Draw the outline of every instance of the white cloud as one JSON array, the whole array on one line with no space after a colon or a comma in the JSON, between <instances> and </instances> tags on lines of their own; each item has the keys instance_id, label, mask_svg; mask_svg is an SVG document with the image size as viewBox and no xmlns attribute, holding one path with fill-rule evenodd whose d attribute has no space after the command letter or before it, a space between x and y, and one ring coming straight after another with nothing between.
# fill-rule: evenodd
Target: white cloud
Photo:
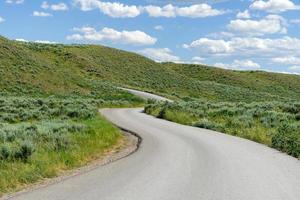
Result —
<instances>
[{"instance_id":1,"label":"white cloud","mask_svg":"<svg viewBox=\"0 0 300 200\"><path fill-rule=\"evenodd\" d=\"M257 21L255 20L248 20L250 19L245 20L239 19L235 20L231 20L228 26L227 27L228 29L237 33L245 34L250 35L261 35L279 33L285 33L287 32L285 20L280 16L276 15L269 15L262 19Z\"/></svg>"},{"instance_id":2,"label":"white cloud","mask_svg":"<svg viewBox=\"0 0 300 200\"><path fill-rule=\"evenodd\" d=\"M47 1L44 1L41 6L41 8L46 9L50 9L54 11L65 11L69 9L67 5L64 3L59 3L50 5Z\"/></svg>"},{"instance_id":3,"label":"white cloud","mask_svg":"<svg viewBox=\"0 0 300 200\"><path fill-rule=\"evenodd\" d=\"M74 0L75 5L79 5L82 11L87 11L95 9L98 9L105 14L109 16L114 18L118 18L135 17L141 14L141 13L140 9L136 6L135 5L131 6L125 5L121 3L116 2L110 3L112 2L104 2L97 0Z\"/></svg>"},{"instance_id":4,"label":"white cloud","mask_svg":"<svg viewBox=\"0 0 300 200\"><path fill-rule=\"evenodd\" d=\"M21 38L17 38L19 39L15 39L16 41L21 42L31 42L36 43L51 44L56 44L58 43L46 40L39 40L31 41Z\"/></svg>"},{"instance_id":5,"label":"white cloud","mask_svg":"<svg viewBox=\"0 0 300 200\"><path fill-rule=\"evenodd\" d=\"M300 9L300 7L299 5L295 5L292 1L288 0L266 0L268 1L262 0L255 0L250 6L251 9L256 10L261 10L272 13L278 13L283 12L289 10L296 10Z\"/></svg>"},{"instance_id":6,"label":"white cloud","mask_svg":"<svg viewBox=\"0 0 300 200\"><path fill-rule=\"evenodd\" d=\"M158 62L181 62L180 58L172 54L172 51L168 48L149 48L145 49L138 52L140 53L152 59L153 59Z\"/></svg>"},{"instance_id":7,"label":"white cloud","mask_svg":"<svg viewBox=\"0 0 300 200\"><path fill-rule=\"evenodd\" d=\"M42 1L41 8L45 9L49 9L50 6L47 1L44 1L43 3Z\"/></svg>"},{"instance_id":8,"label":"white cloud","mask_svg":"<svg viewBox=\"0 0 300 200\"><path fill-rule=\"evenodd\" d=\"M110 3L112 2L105 2L98 0L73 0L74 4L79 6L83 11L87 11L95 9L98 9L105 14L111 17L120 18L131 17L135 17L145 12L149 14L149 16L154 17L175 17L177 16L194 18L215 16L224 14L226 11L215 9L209 5L204 3L202 4L197 4L185 7L178 7L171 4L166 5L161 7L152 5L143 6L133 5L127 5L120 3L116 2Z\"/></svg>"},{"instance_id":9,"label":"white cloud","mask_svg":"<svg viewBox=\"0 0 300 200\"><path fill-rule=\"evenodd\" d=\"M288 56L284 57L280 57L272 58L272 61L275 63L283 64L288 65L300 65L300 58L293 56Z\"/></svg>"},{"instance_id":10,"label":"white cloud","mask_svg":"<svg viewBox=\"0 0 300 200\"><path fill-rule=\"evenodd\" d=\"M152 45L156 43L157 39L148 35L148 34L138 30L134 31L118 31L111 28L106 27L99 31L91 27L83 27L81 28L74 28L74 31L79 33L77 33L66 37L69 40L77 40L77 41L81 40L100 41L104 41L104 40L113 42L118 43L126 44L139 45Z\"/></svg>"},{"instance_id":11,"label":"white cloud","mask_svg":"<svg viewBox=\"0 0 300 200\"><path fill-rule=\"evenodd\" d=\"M6 3L11 4L20 4L24 3L24 0L5 0Z\"/></svg>"},{"instance_id":12,"label":"white cloud","mask_svg":"<svg viewBox=\"0 0 300 200\"><path fill-rule=\"evenodd\" d=\"M256 63L251 60L247 59L248 60L234 60L233 63L229 64L220 63L216 63L215 66L218 67L227 69L242 70L257 70L261 68L261 66L257 63Z\"/></svg>"},{"instance_id":13,"label":"white cloud","mask_svg":"<svg viewBox=\"0 0 300 200\"><path fill-rule=\"evenodd\" d=\"M5 19L1 17L0 18L0 23L5 21Z\"/></svg>"},{"instance_id":14,"label":"white cloud","mask_svg":"<svg viewBox=\"0 0 300 200\"><path fill-rule=\"evenodd\" d=\"M201 38L198 40L194 41L189 45L185 45L182 47L187 48L196 48L201 50L202 51L210 53L217 54L230 53L234 51L234 49L230 43L223 40L217 40L205 38Z\"/></svg>"},{"instance_id":15,"label":"white cloud","mask_svg":"<svg viewBox=\"0 0 300 200\"><path fill-rule=\"evenodd\" d=\"M36 17L48 17L52 16L52 14L44 12L34 11L32 15Z\"/></svg>"},{"instance_id":16,"label":"white cloud","mask_svg":"<svg viewBox=\"0 0 300 200\"><path fill-rule=\"evenodd\" d=\"M17 40L15 41L22 42L28 42L30 41L20 38L14 40Z\"/></svg>"},{"instance_id":17,"label":"white cloud","mask_svg":"<svg viewBox=\"0 0 300 200\"><path fill-rule=\"evenodd\" d=\"M217 40L206 38L201 38L192 42L191 44L186 44L182 47L190 49L195 49L203 53L209 54L220 55L246 55L248 56L253 55L257 55L267 57L273 57L278 55L282 56L289 55L299 52L300 54L300 39L286 36L281 38L273 39L267 38L247 37L243 38L239 37L234 37L227 40Z\"/></svg>"},{"instance_id":18,"label":"white cloud","mask_svg":"<svg viewBox=\"0 0 300 200\"><path fill-rule=\"evenodd\" d=\"M158 25L153 28L156 30L164 30L164 27L160 25Z\"/></svg>"},{"instance_id":19,"label":"white cloud","mask_svg":"<svg viewBox=\"0 0 300 200\"><path fill-rule=\"evenodd\" d=\"M187 7L185 7L177 8L177 12L179 16L185 17L189 17L193 18L202 17L216 16L221 15L225 13L225 11L214 9L209 5L207 4L196 4L198 5L194 5Z\"/></svg>"},{"instance_id":20,"label":"white cloud","mask_svg":"<svg viewBox=\"0 0 300 200\"><path fill-rule=\"evenodd\" d=\"M222 14L226 13L226 11L214 9L213 9L210 5L202 3L204 4L197 4L186 7L181 7L173 6L172 4L168 4L168 5L162 7L150 5L151 6L145 6L144 9L151 17L175 17L177 16L195 18L202 18L206 17L222 15Z\"/></svg>"},{"instance_id":21,"label":"white cloud","mask_svg":"<svg viewBox=\"0 0 300 200\"><path fill-rule=\"evenodd\" d=\"M242 19L247 19L251 18L251 16L248 10L243 11L245 12L238 12L238 14L236 16L237 18Z\"/></svg>"},{"instance_id":22,"label":"white cloud","mask_svg":"<svg viewBox=\"0 0 300 200\"><path fill-rule=\"evenodd\" d=\"M198 56L195 57L193 57L192 60L195 61L204 61L206 59Z\"/></svg>"},{"instance_id":23,"label":"white cloud","mask_svg":"<svg viewBox=\"0 0 300 200\"><path fill-rule=\"evenodd\" d=\"M151 5L144 7L144 10L150 15L148 16L155 17L168 17L168 18L172 17L176 17L176 9L173 5L169 4L163 7L155 6Z\"/></svg>"},{"instance_id":24,"label":"white cloud","mask_svg":"<svg viewBox=\"0 0 300 200\"><path fill-rule=\"evenodd\" d=\"M203 64L203 61L205 61L205 58L197 56L192 58L192 63L195 64Z\"/></svg>"},{"instance_id":25,"label":"white cloud","mask_svg":"<svg viewBox=\"0 0 300 200\"><path fill-rule=\"evenodd\" d=\"M54 42L46 40L36 40L33 42L37 43L48 44L56 44L56 42Z\"/></svg>"},{"instance_id":26,"label":"white cloud","mask_svg":"<svg viewBox=\"0 0 300 200\"><path fill-rule=\"evenodd\" d=\"M294 65L296 66L292 66L288 68L290 70L296 72L300 72L300 65L298 66Z\"/></svg>"},{"instance_id":27,"label":"white cloud","mask_svg":"<svg viewBox=\"0 0 300 200\"><path fill-rule=\"evenodd\" d=\"M222 32L217 32L208 34L207 37L218 39L231 38L235 36L233 33L229 32L228 32L220 31Z\"/></svg>"}]
</instances>

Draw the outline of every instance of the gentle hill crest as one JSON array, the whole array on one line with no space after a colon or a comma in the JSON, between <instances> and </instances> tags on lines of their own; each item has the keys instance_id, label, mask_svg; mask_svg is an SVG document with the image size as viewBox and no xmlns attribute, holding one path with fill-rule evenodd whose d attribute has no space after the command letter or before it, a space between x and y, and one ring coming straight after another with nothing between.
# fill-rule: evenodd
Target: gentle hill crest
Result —
<instances>
[{"instance_id":1,"label":"gentle hill crest","mask_svg":"<svg viewBox=\"0 0 300 200\"><path fill-rule=\"evenodd\" d=\"M0 84L0 88L3 93L20 94L18 93L48 95L65 95L69 94L84 95L88 95L94 92L95 81L99 86L99 92L113 85L140 89L166 95L175 98L181 98L185 97L216 101L258 101L288 99L300 100L300 76L256 71L248 71L244 72L228 70L199 65L164 63L157 63L143 56L125 51L98 45L75 45L47 44L20 42L10 40L0 37L0 71L1 77Z\"/></svg>"}]
</instances>

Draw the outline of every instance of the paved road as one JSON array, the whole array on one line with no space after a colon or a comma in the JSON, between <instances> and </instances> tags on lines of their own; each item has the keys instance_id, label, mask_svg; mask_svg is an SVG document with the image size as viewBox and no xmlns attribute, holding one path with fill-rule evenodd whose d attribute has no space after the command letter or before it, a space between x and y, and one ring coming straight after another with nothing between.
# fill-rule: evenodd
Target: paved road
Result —
<instances>
[{"instance_id":1,"label":"paved road","mask_svg":"<svg viewBox=\"0 0 300 200\"><path fill-rule=\"evenodd\" d=\"M172 100L168 99L164 97L163 97L153 94L141 91L125 88L118 87L121 88L119 89L125 90L133 94L142 97L140 98L148 99L152 99L160 101L167 101L172 102Z\"/></svg>"},{"instance_id":2,"label":"paved road","mask_svg":"<svg viewBox=\"0 0 300 200\"><path fill-rule=\"evenodd\" d=\"M277 151L256 143L246 140L207 130L185 126L154 118L142 113L140 109L105 109L100 112L115 124L140 134L143 139L141 147L136 153L128 157L108 165L44 188L20 196L13 199L32 200L154 200L300 200L300 161Z\"/></svg>"}]
</instances>

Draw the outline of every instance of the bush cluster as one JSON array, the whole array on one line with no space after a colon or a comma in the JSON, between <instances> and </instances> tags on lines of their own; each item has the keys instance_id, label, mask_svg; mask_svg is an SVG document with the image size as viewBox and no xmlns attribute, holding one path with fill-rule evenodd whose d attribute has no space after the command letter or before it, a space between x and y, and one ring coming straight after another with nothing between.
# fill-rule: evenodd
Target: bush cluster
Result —
<instances>
[{"instance_id":1,"label":"bush cluster","mask_svg":"<svg viewBox=\"0 0 300 200\"><path fill-rule=\"evenodd\" d=\"M183 116L182 113L186 113L189 117L190 121L187 123L185 118L184 123L198 127L219 131L238 136L247 138L262 143L269 145L279 150L286 152L291 155L296 157L300 157L300 127L299 123L300 119L300 102L264 102L242 103L230 103L226 102L214 103L202 101L181 101L172 103L166 102L165 103L149 101L145 107L145 112L154 116L178 122L182 122L178 118L178 116ZM163 113L170 113L176 113L171 116L167 116Z\"/></svg>"},{"instance_id":2,"label":"bush cluster","mask_svg":"<svg viewBox=\"0 0 300 200\"><path fill-rule=\"evenodd\" d=\"M75 99L67 98L40 98L18 97L0 97L0 160L13 161L27 161L31 156L35 152L42 149L49 151L60 151L65 150L72 146L72 138L75 133L83 133L85 129L84 125L81 124L80 121L94 118L97 113L97 107L109 103L114 104L115 102L110 102L99 100L79 98Z\"/></svg>"},{"instance_id":3,"label":"bush cluster","mask_svg":"<svg viewBox=\"0 0 300 200\"><path fill-rule=\"evenodd\" d=\"M62 121L40 121L42 122L31 123L7 124L1 124L0 133L0 160L18 160L27 161L30 156L34 153L36 148L43 149L50 151L60 151L68 149L72 143L72 134L82 132L85 130L85 126L78 123Z\"/></svg>"},{"instance_id":4,"label":"bush cluster","mask_svg":"<svg viewBox=\"0 0 300 200\"><path fill-rule=\"evenodd\" d=\"M82 99L68 99L50 98L46 98L8 97L2 98L0 96L0 122L12 123L16 123L21 122L32 120L58 119L87 119L92 117L96 114L98 106L104 103L104 100Z\"/></svg>"}]
</instances>

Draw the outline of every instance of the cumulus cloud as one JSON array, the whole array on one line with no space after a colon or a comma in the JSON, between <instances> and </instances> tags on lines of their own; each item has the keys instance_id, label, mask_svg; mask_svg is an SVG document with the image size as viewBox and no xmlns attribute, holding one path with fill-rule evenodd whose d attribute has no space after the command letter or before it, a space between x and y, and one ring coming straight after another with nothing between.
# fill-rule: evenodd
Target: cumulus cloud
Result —
<instances>
[{"instance_id":1,"label":"cumulus cloud","mask_svg":"<svg viewBox=\"0 0 300 200\"><path fill-rule=\"evenodd\" d=\"M192 42L188 44L183 45L183 48L194 49L201 52L206 54L223 55L256 55L263 56L268 57L266 56L274 57L274 55L290 55L296 52L300 52L300 39L286 36L287 37L278 38L274 39L268 38L247 37L243 38L239 37L234 37L227 40L218 40L206 38L201 38Z\"/></svg>"},{"instance_id":2,"label":"cumulus cloud","mask_svg":"<svg viewBox=\"0 0 300 200\"><path fill-rule=\"evenodd\" d=\"M214 54L219 54L230 53L234 52L234 47L230 44L232 43L222 40L217 40L206 38L201 38L197 40L188 45L186 44L182 46L185 48L191 48L198 49L201 51Z\"/></svg>"},{"instance_id":3,"label":"cumulus cloud","mask_svg":"<svg viewBox=\"0 0 300 200\"><path fill-rule=\"evenodd\" d=\"M247 59L248 60L234 60L233 63L229 64L221 63L216 63L215 66L218 67L227 69L242 70L257 70L261 68L260 64L256 63L251 60Z\"/></svg>"},{"instance_id":4,"label":"cumulus cloud","mask_svg":"<svg viewBox=\"0 0 300 200\"><path fill-rule=\"evenodd\" d=\"M172 17L176 17L176 7L170 4L167 5L163 7L156 6L150 5L143 8L149 15L149 16L154 17L168 17L168 18Z\"/></svg>"},{"instance_id":5,"label":"cumulus cloud","mask_svg":"<svg viewBox=\"0 0 300 200\"><path fill-rule=\"evenodd\" d=\"M0 16L0 23L5 21L5 19L4 18Z\"/></svg>"},{"instance_id":6,"label":"cumulus cloud","mask_svg":"<svg viewBox=\"0 0 300 200\"><path fill-rule=\"evenodd\" d=\"M45 9L47 9L45 10L50 9L54 11L65 11L69 9L67 5L64 3L51 4L51 5L46 1L44 1L41 6L41 8Z\"/></svg>"},{"instance_id":7,"label":"cumulus cloud","mask_svg":"<svg viewBox=\"0 0 300 200\"><path fill-rule=\"evenodd\" d=\"M31 42L36 43L51 44L56 44L58 43L46 40L39 40L31 41L21 38L17 38L19 39L15 39L16 41L21 42Z\"/></svg>"},{"instance_id":8,"label":"cumulus cloud","mask_svg":"<svg viewBox=\"0 0 300 200\"><path fill-rule=\"evenodd\" d=\"M248 10L243 11L245 12L238 12L236 16L236 18L243 19L247 19L251 18L251 16Z\"/></svg>"},{"instance_id":9,"label":"cumulus cloud","mask_svg":"<svg viewBox=\"0 0 300 200\"><path fill-rule=\"evenodd\" d=\"M202 18L206 17L222 15L222 14L226 13L226 11L214 9L209 5L207 4L199 4L193 5L186 7L181 7L173 6L172 4L168 4L168 5L162 7L150 5L149 6L145 6L144 9L151 17L175 17L177 16L195 18Z\"/></svg>"},{"instance_id":10,"label":"cumulus cloud","mask_svg":"<svg viewBox=\"0 0 300 200\"><path fill-rule=\"evenodd\" d=\"M22 42L28 42L30 41L20 38L14 40L17 40L15 41Z\"/></svg>"},{"instance_id":11,"label":"cumulus cloud","mask_svg":"<svg viewBox=\"0 0 300 200\"><path fill-rule=\"evenodd\" d=\"M262 0L256 0L250 5L250 9L257 10L261 10L272 13L278 13L283 12L289 10L296 10L300 9L300 6L296 4L289 0L266 0L268 1Z\"/></svg>"},{"instance_id":12,"label":"cumulus cloud","mask_svg":"<svg viewBox=\"0 0 300 200\"><path fill-rule=\"evenodd\" d=\"M94 9L98 9L105 14L111 17L116 18L124 18L129 17L127 18L134 17L135 17L141 14L141 13L140 9L136 6L135 5L131 6L125 5L121 3L116 2L110 3L112 2L104 2L97 0L74 0L75 5L79 5L82 11L89 11Z\"/></svg>"},{"instance_id":13,"label":"cumulus cloud","mask_svg":"<svg viewBox=\"0 0 300 200\"><path fill-rule=\"evenodd\" d=\"M222 31L220 32L216 32L208 34L207 37L218 39L231 38L235 36L235 34L231 32Z\"/></svg>"},{"instance_id":14,"label":"cumulus cloud","mask_svg":"<svg viewBox=\"0 0 300 200\"><path fill-rule=\"evenodd\" d=\"M138 52L140 53L152 59L153 59L158 62L179 62L181 61L179 57L172 54L172 51L168 48L149 48L145 49Z\"/></svg>"},{"instance_id":15,"label":"cumulus cloud","mask_svg":"<svg viewBox=\"0 0 300 200\"><path fill-rule=\"evenodd\" d=\"M196 56L192 58L192 63L195 64L203 64L203 61L205 61L205 58L197 56Z\"/></svg>"},{"instance_id":16,"label":"cumulus cloud","mask_svg":"<svg viewBox=\"0 0 300 200\"><path fill-rule=\"evenodd\" d=\"M24 3L24 0L5 0L6 3L11 4L20 4Z\"/></svg>"},{"instance_id":17,"label":"cumulus cloud","mask_svg":"<svg viewBox=\"0 0 300 200\"><path fill-rule=\"evenodd\" d=\"M37 43L48 44L56 44L56 42L54 42L46 40L36 40L33 42Z\"/></svg>"},{"instance_id":18,"label":"cumulus cloud","mask_svg":"<svg viewBox=\"0 0 300 200\"><path fill-rule=\"evenodd\" d=\"M272 61L275 63L283 64L288 65L300 65L300 58L293 56L288 56L284 57L280 57L272 58Z\"/></svg>"},{"instance_id":19,"label":"cumulus cloud","mask_svg":"<svg viewBox=\"0 0 300 200\"><path fill-rule=\"evenodd\" d=\"M264 18L265 19L257 20L252 20L246 19L248 20L239 19L235 20L231 20L227 28L232 31L237 33L251 35L262 35L269 34L282 33L286 33L287 31L285 19L280 16L276 15L269 15Z\"/></svg>"},{"instance_id":20,"label":"cumulus cloud","mask_svg":"<svg viewBox=\"0 0 300 200\"><path fill-rule=\"evenodd\" d=\"M52 15L52 14L44 12L34 11L32 15L36 17L51 17Z\"/></svg>"},{"instance_id":21,"label":"cumulus cloud","mask_svg":"<svg viewBox=\"0 0 300 200\"><path fill-rule=\"evenodd\" d=\"M148 5L144 6L132 5L126 5L121 3L115 2L105 2L98 0L73 0L74 4L79 6L81 10L86 11L92 10L94 9L98 9L105 14L111 17L119 18L130 17L135 17L143 13L148 13L149 16L154 17L173 17L180 16L184 17L197 18L215 16L224 14L227 11L211 8L213 7L205 3L182 7L174 6L170 4L160 7L161 6Z\"/></svg>"},{"instance_id":22,"label":"cumulus cloud","mask_svg":"<svg viewBox=\"0 0 300 200\"><path fill-rule=\"evenodd\" d=\"M118 31L114 29L105 27L101 30L97 31L95 28L91 27L84 27L80 28L74 28L74 31L78 33L68 36L67 37L68 40L73 40L80 41L78 40L98 41L109 41L117 43L125 44L138 45L152 45L156 43L157 39L153 37L150 36L144 32L138 30L134 31Z\"/></svg>"}]
</instances>

